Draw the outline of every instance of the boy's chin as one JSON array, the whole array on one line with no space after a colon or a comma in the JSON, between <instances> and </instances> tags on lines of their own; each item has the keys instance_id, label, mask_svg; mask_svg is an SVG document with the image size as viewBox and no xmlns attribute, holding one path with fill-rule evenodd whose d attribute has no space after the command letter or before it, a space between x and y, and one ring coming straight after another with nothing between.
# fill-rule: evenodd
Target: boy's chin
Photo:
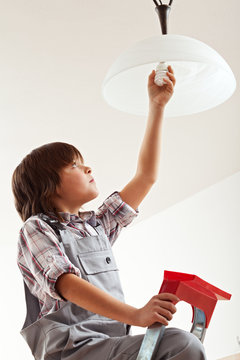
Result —
<instances>
[{"instance_id":1,"label":"boy's chin","mask_svg":"<svg viewBox=\"0 0 240 360\"><path fill-rule=\"evenodd\" d=\"M96 187L94 194L95 194L95 199L99 194L100 193L98 189Z\"/></svg>"},{"instance_id":2,"label":"boy's chin","mask_svg":"<svg viewBox=\"0 0 240 360\"><path fill-rule=\"evenodd\" d=\"M98 189L96 189L96 190L92 195L90 200L89 201L96 199L98 197L99 193Z\"/></svg>"}]
</instances>

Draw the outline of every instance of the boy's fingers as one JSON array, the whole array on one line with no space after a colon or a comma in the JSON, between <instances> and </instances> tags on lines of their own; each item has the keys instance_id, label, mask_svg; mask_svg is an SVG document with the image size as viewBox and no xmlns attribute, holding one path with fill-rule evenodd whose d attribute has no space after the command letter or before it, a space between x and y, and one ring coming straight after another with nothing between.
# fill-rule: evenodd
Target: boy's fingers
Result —
<instances>
[{"instance_id":1,"label":"boy's fingers","mask_svg":"<svg viewBox=\"0 0 240 360\"><path fill-rule=\"evenodd\" d=\"M157 295L158 298L162 300L167 300L177 302L181 300L174 294L170 293L161 293Z\"/></svg>"},{"instance_id":2,"label":"boy's fingers","mask_svg":"<svg viewBox=\"0 0 240 360\"><path fill-rule=\"evenodd\" d=\"M173 74L169 72L167 72L167 75L173 83L175 86L176 80Z\"/></svg>"},{"instance_id":3,"label":"boy's fingers","mask_svg":"<svg viewBox=\"0 0 240 360\"><path fill-rule=\"evenodd\" d=\"M168 71L173 74L174 74L174 72L170 64L168 67Z\"/></svg>"},{"instance_id":4,"label":"boy's fingers","mask_svg":"<svg viewBox=\"0 0 240 360\"><path fill-rule=\"evenodd\" d=\"M177 309L175 305L176 302L171 301L167 300L159 300L159 306L161 309L165 309L164 311L166 310L171 312L172 314L176 313Z\"/></svg>"},{"instance_id":5,"label":"boy's fingers","mask_svg":"<svg viewBox=\"0 0 240 360\"><path fill-rule=\"evenodd\" d=\"M153 70L151 74L150 74L148 78L148 82L149 84L153 82L155 75L155 71Z\"/></svg>"},{"instance_id":6,"label":"boy's fingers","mask_svg":"<svg viewBox=\"0 0 240 360\"><path fill-rule=\"evenodd\" d=\"M172 70L171 66L168 66L168 70L170 70L166 73L166 77L162 79L164 80L162 81L167 85L168 83L171 87L175 86L176 82L176 80L173 74L173 70ZM153 83L154 79L157 71L153 70L152 71L148 78L148 85L154 84Z\"/></svg>"},{"instance_id":7,"label":"boy's fingers","mask_svg":"<svg viewBox=\"0 0 240 360\"><path fill-rule=\"evenodd\" d=\"M168 78L163 78L163 80L165 84L166 85L170 85L172 89L174 85L172 81Z\"/></svg>"}]
</instances>

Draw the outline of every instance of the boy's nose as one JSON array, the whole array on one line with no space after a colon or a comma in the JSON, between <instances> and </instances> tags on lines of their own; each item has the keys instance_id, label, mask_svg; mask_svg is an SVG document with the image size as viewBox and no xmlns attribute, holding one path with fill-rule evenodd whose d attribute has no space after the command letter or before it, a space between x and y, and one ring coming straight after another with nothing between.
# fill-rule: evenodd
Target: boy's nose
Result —
<instances>
[{"instance_id":1,"label":"boy's nose","mask_svg":"<svg viewBox=\"0 0 240 360\"><path fill-rule=\"evenodd\" d=\"M90 167L86 166L85 169L86 174L87 173L91 173L92 171Z\"/></svg>"}]
</instances>

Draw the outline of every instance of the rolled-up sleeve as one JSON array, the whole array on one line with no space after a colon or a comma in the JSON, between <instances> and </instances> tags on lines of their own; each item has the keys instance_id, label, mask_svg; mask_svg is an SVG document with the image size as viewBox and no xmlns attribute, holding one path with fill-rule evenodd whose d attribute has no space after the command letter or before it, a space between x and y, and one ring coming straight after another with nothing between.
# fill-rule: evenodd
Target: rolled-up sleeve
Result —
<instances>
[{"instance_id":1,"label":"rolled-up sleeve","mask_svg":"<svg viewBox=\"0 0 240 360\"><path fill-rule=\"evenodd\" d=\"M65 300L55 291L55 285L58 277L64 273L72 273L80 277L80 270L72 264L64 252L56 235L51 228L40 219L34 217L25 223L20 232L19 246L21 255L18 262L21 271L24 279L31 289L33 293L41 299L41 294L46 293L55 299L60 300Z\"/></svg>"},{"instance_id":2,"label":"rolled-up sleeve","mask_svg":"<svg viewBox=\"0 0 240 360\"><path fill-rule=\"evenodd\" d=\"M134 210L130 205L123 201L118 191L115 191L108 197L98 209L96 213L97 218L101 223L108 237L111 244L115 242L122 228L130 224L137 215L138 215L139 211L138 209Z\"/></svg>"}]
</instances>

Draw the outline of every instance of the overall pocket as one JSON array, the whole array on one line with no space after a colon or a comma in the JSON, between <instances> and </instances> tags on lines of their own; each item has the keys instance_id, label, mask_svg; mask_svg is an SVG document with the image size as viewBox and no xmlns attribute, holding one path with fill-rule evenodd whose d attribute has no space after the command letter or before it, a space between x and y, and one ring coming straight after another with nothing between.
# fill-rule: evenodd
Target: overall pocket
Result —
<instances>
[{"instance_id":1,"label":"overall pocket","mask_svg":"<svg viewBox=\"0 0 240 360\"><path fill-rule=\"evenodd\" d=\"M120 281L118 269L111 249L101 251L78 255L78 258L82 269L88 281L97 287L105 291L121 301L124 301L124 298Z\"/></svg>"},{"instance_id":2,"label":"overall pocket","mask_svg":"<svg viewBox=\"0 0 240 360\"><path fill-rule=\"evenodd\" d=\"M86 254L78 255L79 260L84 270L87 275L92 275L104 272L113 271L119 270L118 269L112 252L110 248L106 250L98 251L97 252L93 252Z\"/></svg>"}]
</instances>

